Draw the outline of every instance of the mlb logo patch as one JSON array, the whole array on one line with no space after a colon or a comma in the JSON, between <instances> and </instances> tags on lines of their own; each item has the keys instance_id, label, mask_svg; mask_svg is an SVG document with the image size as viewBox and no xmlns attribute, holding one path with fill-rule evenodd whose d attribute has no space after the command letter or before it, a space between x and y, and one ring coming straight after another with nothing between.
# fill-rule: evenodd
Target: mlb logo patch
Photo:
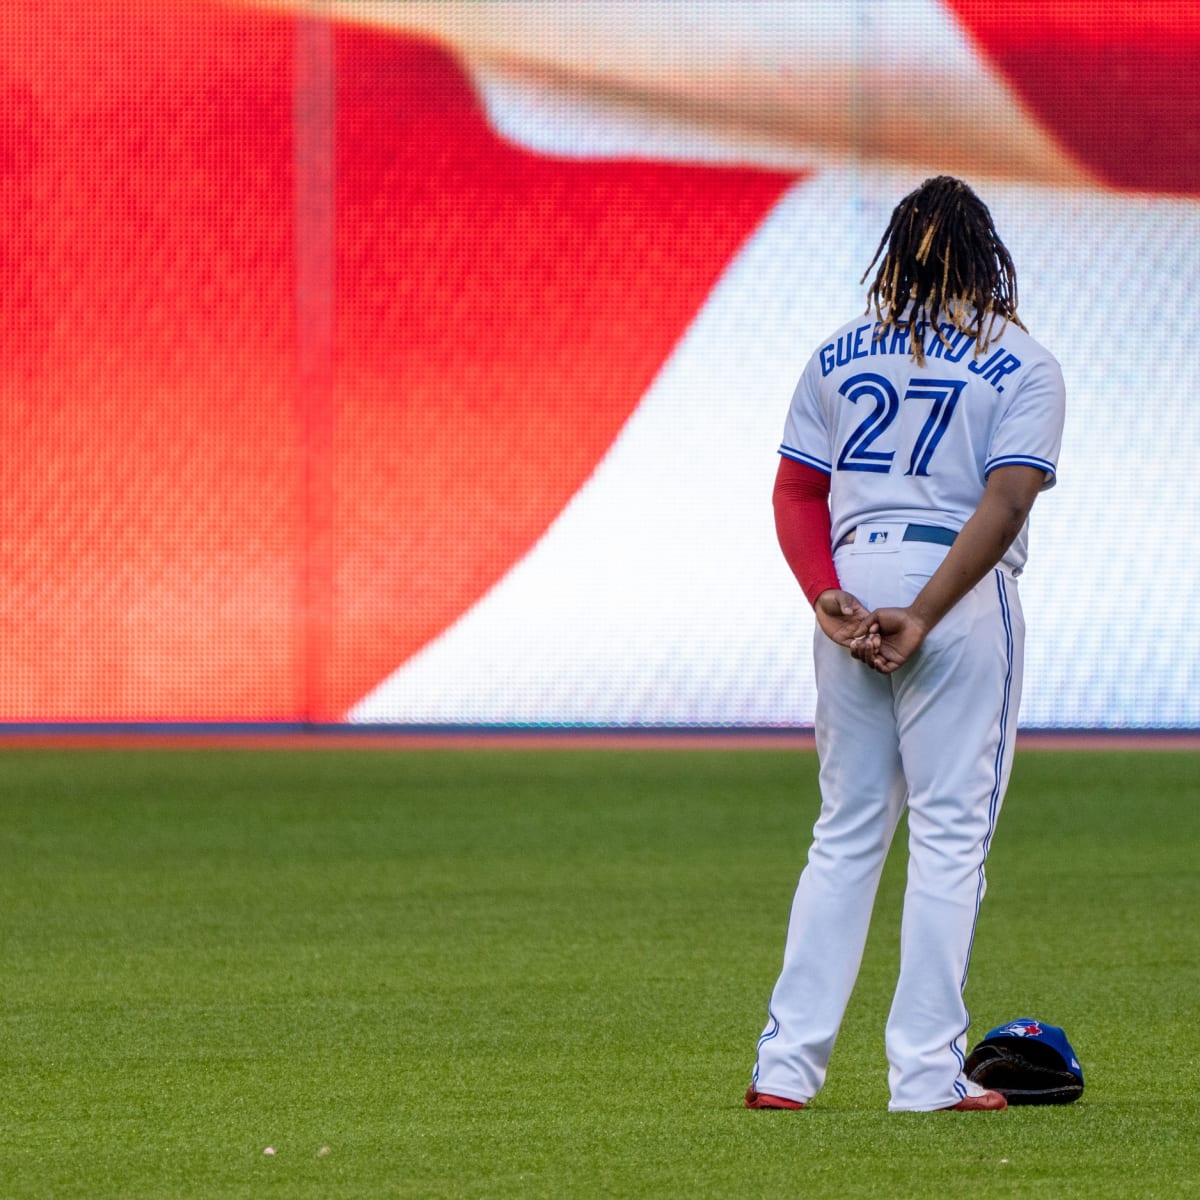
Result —
<instances>
[{"instance_id":1,"label":"mlb logo patch","mask_svg":"<svg viewBox=\"0 0 1200 1200\"><path fill-rule=\"evenodd\" d=\"M888 538L888 531L884 530L871 531L868 538L868 544L877 544L886 542Z\"/></svg>"}]
</instances>

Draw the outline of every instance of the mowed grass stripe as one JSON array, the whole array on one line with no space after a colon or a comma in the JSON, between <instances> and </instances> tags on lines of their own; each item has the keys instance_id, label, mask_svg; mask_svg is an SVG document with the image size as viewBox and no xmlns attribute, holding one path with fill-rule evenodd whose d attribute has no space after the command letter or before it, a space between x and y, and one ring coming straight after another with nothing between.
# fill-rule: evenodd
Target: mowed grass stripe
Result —
<instances>
[{"instance_id":1,"label":"mowed grass stripe","mask_svg":"<svg viewBox=\"0 0 1200 1200\"><path fill-rule=\"evenodd\" d=\"M2 1123L5 1197L576 1197L932 1196L1183 1196L1199 1194L1197 1074L1199 756L1193 753L1021 752L994 846L968 993L975 1038L999 1021L1030 1014L1065 1026L1082 1057L1088 1089L1077 1106L974 1115L889 1116L882 1034L895 973L904 856L892 854L860 979L822 1096L803 1114L750 1113L739 1107L782 947L787 911L817 808L815 756L804 752L372 752L10 751L1 756L0 899L4 914Z\"/></svg>"}]
</instances>

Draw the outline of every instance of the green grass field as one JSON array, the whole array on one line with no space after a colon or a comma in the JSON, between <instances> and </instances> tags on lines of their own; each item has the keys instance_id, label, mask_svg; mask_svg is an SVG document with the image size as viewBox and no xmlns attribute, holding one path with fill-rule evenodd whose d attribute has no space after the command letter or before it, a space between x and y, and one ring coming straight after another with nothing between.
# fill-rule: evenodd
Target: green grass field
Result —
<instances>
[{"instance_id":1,"label":"green grass field","mask_svg":"<svg viewBox=\"0 0 1200 1200\"><path fill-rule=\"evenodd\" d=\"M1076 1106L985 1114L888 1115L882 1031L895 969L902 861L890 860L866 960L824 1092L804 1113L754 1113L739 1107L782 948L787 909L816 811L815 756L802 752L242 752L7 751L1 756L0 901L3 912L3 1087L0 1091L0 1197L24 1198L656 1197L1175 1197L1200 1195L1200 872L1200 756L1192 753L1021 752L994 848L968 992L975 1038L1000 1021L1028 1014L1066 1027L1087 1072L1087 1093Z\"/></svg>"}]
</instances>

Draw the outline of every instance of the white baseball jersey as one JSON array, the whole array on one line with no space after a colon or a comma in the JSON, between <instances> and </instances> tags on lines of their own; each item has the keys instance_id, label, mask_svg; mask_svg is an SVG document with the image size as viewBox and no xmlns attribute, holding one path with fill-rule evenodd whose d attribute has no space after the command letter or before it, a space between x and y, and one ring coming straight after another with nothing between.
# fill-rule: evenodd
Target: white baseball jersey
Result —
<instances>
[{"instance_id":1,"label":"white baseball jersey","mask_svg":"<svg viewBox=\"0 0 1200 1200\"><path fill-rule=\"evenodd\" d=\"M878 322L870 314L846 323L822 343L806 366L793 396L779 453L830 474L833 545L861 522L884 519L937 525L958 531L978 507L989 471L1004 465L1028 465L1046 472L1045 489L1054 485L1064 419L1065 396L1062 373L1055 357L1025 332L1011 323L977 356L975 338L943 322L944 341L930 328L924 334L925 365L919 366L911 356L909 332L889 330L877 338ZM1019 575L1027 555L1027 525L1004 557L1004 564Z\"/></svg>"}]
</instances>

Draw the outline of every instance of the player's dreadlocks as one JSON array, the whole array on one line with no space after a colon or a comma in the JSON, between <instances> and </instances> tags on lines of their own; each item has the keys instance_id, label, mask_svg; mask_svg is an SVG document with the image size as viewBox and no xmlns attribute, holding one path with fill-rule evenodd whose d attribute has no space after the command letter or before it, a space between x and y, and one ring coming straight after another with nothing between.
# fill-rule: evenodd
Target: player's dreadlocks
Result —
<instances>
[{"instance_id":1,"label":"player's dreadlocks","mask_svg":"<svg viewBox=\"0 0 1200 1200\"><path fill-rule=\"evenodd\" d=\"M872 261L860 282L865 282L873 266L884 256L868 293L868 312L874 311L880 323L879 334L888 329L907 330L911 335L912 353L919 365L925 363L924 332L932 328L949 349L949 341L939 322L948 321L954 329L976 337L975 354L987 349L1000 320L1000 333L1009 321L1025 329L1017 314L1017 282L1012 258L997 234L989 210L966 183L949 175L930 178L898 203Z\"/></svg>"}]
</instances>

